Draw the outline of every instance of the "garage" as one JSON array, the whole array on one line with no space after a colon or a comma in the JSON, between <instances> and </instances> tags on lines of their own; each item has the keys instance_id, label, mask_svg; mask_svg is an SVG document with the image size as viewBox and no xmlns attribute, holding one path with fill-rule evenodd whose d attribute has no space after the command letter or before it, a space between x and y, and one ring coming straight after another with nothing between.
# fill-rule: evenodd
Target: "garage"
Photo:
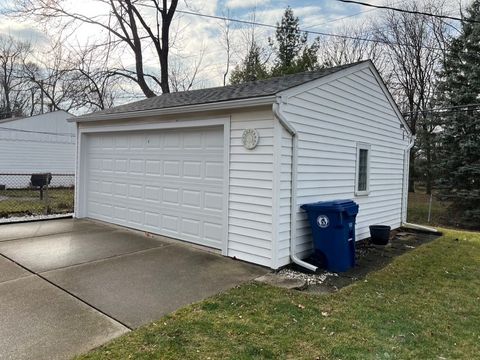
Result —
<instances>
[{"instance_id":1,"label":"garage","mask_svg":"<svg viewBox=\"0 0 480 360\"><path fill-rule=\"evenodd\" d=\"M87 182L86 187L86 204L85 209L87 217L192 242L198 244L220 249L224 235L224 165L223 126L177 130L120 131L114 132L92 133L86 136L85 147L86 161L85 165Z\"/></svg>"},{"instance_id":2,"label":"garage","mask_svg":"<svg viewBox=\"0 0 480 360\"><path fill-rule=\"evenodd\" d=\"M75 208L75 218L91 218L218 249L226 256L276 269L293 262L312 271L317 267L306 262L312 252L312 237L310 225L301 205L322 200L351 199L360 205L356 228L356 240L369 238L369 226L373 224L389 225L393 230L406 221L408 161L414 138L376 69L369 60L357 63L235 85L170 93L72 118L77 124L77 166Z\"/></svg>"}]
</instances>

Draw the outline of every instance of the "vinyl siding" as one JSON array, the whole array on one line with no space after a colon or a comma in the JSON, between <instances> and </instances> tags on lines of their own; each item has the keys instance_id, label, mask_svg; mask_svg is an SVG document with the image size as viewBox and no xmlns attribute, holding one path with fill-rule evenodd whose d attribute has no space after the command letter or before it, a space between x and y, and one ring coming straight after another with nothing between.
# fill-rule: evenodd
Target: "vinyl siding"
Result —
<instances>
[{"instance_id":1,"label":"vinyl siding","mask_svg":"<svg viewBox=\"0 0 480 360\"><path fill-rule=\"evenodd\" d=\"M0 173L18 173L31 174L37 172L66 173L71 174L75 173L75 135L76 129L75 125L65 120L72 116L63 111L59 111L33 117L1 122L0 127ZM5 177L0 176L0 183L13 187L28 186L30 177L20 178ZM53 185L55 185L55 179L53 179Z\"/></svg>"},{"instance_id":2,"label":"vinyl siding","mask_svg":"<svg viewBox=\"0 0 480 360\"><path fill-rule=\"evenodd\" d=\"M277 183L279 188L278 195L278 206L279 210L278 214L277 235L277 242L276 246L277 254L276 264L275 268L281 267L290 263L290 240L291 230L290 223L291 201L291 184L292 178L291 174L292 156L292 137L278 122L277 123L280 128L278 135L280 139L279 146L279 151L280 156L278 160L280 165L279 168L280 172Z\"/></svg>"},{"instance_id":3,"label":"vinyl siding","mask_svg":"<svg viewBox=\"0 0 480 360\"><path fill-rule=\"evenodd\" d=\"M229 187L228 256L266 266L272 267L273 198L274 190L274 122L271 110L260 110L258 111L232 113L231 120ZM258 131L260 138L258 145L254 150L248 150L244 148L241 141L243 130L247 128L254 128Z\"/></svg>"},{"instance_id":4,"label":"vinyl siding","mask_svg":"<svg viewBox=\"0 0 480 360\"><path fill-rule=\"evenodd\" d=\"M289 97L283 109L284 114L296 129L299 137L296 205L298 209L297 234L297 252L299 256L306 256L311 250L311 232L304 212L298 208L301 204L323 200L352 199L360 205L356 228L357 240L363 239L369 236L369 224L386 224L395 228L401 225L401 206L404 150L409 142L395 112L370 69L365 68ZM369 182L369 195L355 196L355 182L357 142L371 144ZM279 252L279 259L283 264L287 252ZM281 236L278 242L286 242Z\"/></svg>"}]
</instances>

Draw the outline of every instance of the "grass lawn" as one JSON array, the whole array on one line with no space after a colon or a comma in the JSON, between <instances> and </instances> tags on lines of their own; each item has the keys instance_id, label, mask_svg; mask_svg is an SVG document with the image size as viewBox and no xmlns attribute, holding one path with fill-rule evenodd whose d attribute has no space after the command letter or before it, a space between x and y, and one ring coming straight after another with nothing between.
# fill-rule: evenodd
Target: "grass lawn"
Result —
<instances>
[{"instance_id":1,"label":"grass lawn","mask_svg":"<svg viewBox=\"0 0 480 360\"><path fill-rule=\"evenodd\" d=\"M428 359L456 358L477 359L480 352L480 234L447 230L443 237L397 258L383 270L371 274L364 280L330 295L311 295L295 291L288 291L254 283L249 283L181 310L156 322L130 333L80 358L85 359L314 359Z\"/></svg>"},{"instance_id":2,"label":"grass lawn","mask_svg":"<svg viewBox=\"0 0 480 360\"><path fill-rule=\"evenodd\" d=\"M7 190L0 191L0 217L15 216L39 214L45 214L47 205L46 200L40 200L38 190L24 189L9 189ZM74 188L52 188L48 190L48 200L49 214L59 214L73 212L74 202Z\"/></svg>"}]
</instances>

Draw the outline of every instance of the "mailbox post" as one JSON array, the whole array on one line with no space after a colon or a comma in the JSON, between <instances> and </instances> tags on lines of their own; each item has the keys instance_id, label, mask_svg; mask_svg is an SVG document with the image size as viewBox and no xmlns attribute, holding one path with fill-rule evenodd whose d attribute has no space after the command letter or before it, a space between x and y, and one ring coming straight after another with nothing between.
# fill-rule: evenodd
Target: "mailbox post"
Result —
<instances>
[{"instance_id":1,"label":"mailbox post","mask_svg":"<svg viewBox=\"0 0 480 360\"><path fill-rule=\"evenodd\" d=\"M47 193L47 198L48 196L48 186L50 183L52 178L52 174L50 173L42 173L40 174L32 174L31 177L31 186L37 188L39 188L40 194L40 200L43 200L44 196L43 195L43 190L46 189Z\"/></svg>"}]
</instances>

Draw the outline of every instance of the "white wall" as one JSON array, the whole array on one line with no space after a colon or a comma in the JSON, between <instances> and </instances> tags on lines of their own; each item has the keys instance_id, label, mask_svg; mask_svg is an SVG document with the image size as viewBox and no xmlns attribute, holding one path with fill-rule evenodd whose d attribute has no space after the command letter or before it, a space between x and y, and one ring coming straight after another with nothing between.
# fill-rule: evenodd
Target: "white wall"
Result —
<instances>
[{"instance_id":1,"label":"white wall","mask_svg":"<svg viewBox=\"0 0 480 360\"><path fill-rule=\"evenodd\" d=\"M236 112L231 115L230 166L229 223L228 256L270 267L272 267L273 207L274 167L273 163L274 139L274 127L273 114L270 107L269 109L249 112ZM242 133L245 128L255 128L259 132L260 138L258 146L251 151L244 148L241 141Z\"/></svg>"},{"instance_id":2,"label":"white wall","mask_svg":"<svg viewBox=\"0 0 480 360\"><path fill-rule=\"evenodd\" d=\"M300 257L308 255L311 250L311 232L305 213L298 208L302 204L323 200L352 199L360 205L356 228L358 240L369 237L369 224L386 224L395 228L401 225L401 205L404 150L408 144L407 134L400 126L400 121L375 77L368 66L359 71L308 89L288 98L283 108L284 114L297 130L299 138L298 159L298 183L296 204L298 209L297 236L297 252ZM355 196L356 142L371 143L370 166L370 193L366 196ZM279 253L279 266L289 263L284 253Z\"/></svg>"},{"instance_id":3,"label":"white wall","mask_svg":"<svg viewBox=\"0 0 480 360\"><path fill-rule=\"evenodd\" d=\"M277 188L276 195L277 201L276 206L278 210L275 221L277 230L275 235L276 243L275 245L276 253L274 257L274 269L289 263L290 263L290 242L291 232L290 223L291 201L291 184L292 178L291 173L292 167L292 137L277 120L275 124L277 140L275 150L278 175L275 178L275 187Z\"/></svg>"},{"instance_id":4,"label":"white wall","mask_svg":"<svg viewBox=\"0 0 480 360\"><path fill-rule=\"evenodd\" d=\"M64 111L58 111L41 115L9 121L0 121L0 173L22 173L29 174L39 172L64 173L73 174L75 169L75 139L76 127L74 123L69 123L65 120L72 116ZM14 180L16 187L29 185L29 177L16 178L0 176L0 184L6 184L11 187ZM55 178L52 182L55 186Z\"/></svg>"}]
</instances>

